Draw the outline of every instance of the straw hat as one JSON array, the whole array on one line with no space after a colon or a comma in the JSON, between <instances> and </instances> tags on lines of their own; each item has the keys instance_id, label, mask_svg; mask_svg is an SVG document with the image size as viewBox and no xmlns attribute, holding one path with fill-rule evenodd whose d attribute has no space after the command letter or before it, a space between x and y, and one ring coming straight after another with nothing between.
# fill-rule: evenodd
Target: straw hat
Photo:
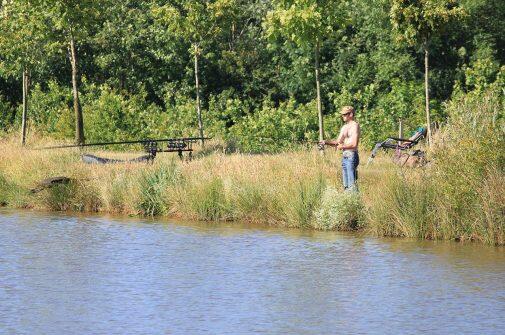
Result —
<instances>
[{"instance_id":1,"label":"straw hat","mask_svg":"<svg viewBox=\"0 0 505 335\"><path fill-rule=\"evenodd\" d=\"M353 107L351 106L346 106L342 107L342 108L340 112L341 115L345 115L349 113L351 113L355 114L355 111Z\"/></svg>"}]
</instances>

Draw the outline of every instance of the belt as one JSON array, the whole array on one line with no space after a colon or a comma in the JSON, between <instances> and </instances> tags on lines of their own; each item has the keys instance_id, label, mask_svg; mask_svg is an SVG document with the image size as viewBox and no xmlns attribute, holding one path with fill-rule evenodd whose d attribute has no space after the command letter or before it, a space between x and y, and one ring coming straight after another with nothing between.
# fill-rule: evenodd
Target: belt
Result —
<instances>
[{"instance_id":1,"label":"belt","mask_svg":"<svg viewBox=\"0 0 505 335\"><path fill-rule=\"evenodd\" d=\"M358 153L356 150L344 150L343 153L343 157L348 158L349 158Z\"/></svg>"}]
</instances>

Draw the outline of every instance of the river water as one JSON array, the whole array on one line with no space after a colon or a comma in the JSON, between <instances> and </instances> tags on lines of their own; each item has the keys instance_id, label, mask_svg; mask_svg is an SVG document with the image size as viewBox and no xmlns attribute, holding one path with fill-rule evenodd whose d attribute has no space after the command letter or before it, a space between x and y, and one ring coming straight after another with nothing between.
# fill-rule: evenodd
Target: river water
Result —
<instances>
[{"instance_id":1,"label":"river water","mask_svg":"<svg viewBox=\"0 0 505 335\"><path fill-rule=\"evenodd\" d=\"M505 334L505 249L470 243L420 241L403 239L379 239L339 233L275 229L234 224L208 224L91 216L79 216L0 210L0 334L352 334Z\"/></svg>"}]
</instances>

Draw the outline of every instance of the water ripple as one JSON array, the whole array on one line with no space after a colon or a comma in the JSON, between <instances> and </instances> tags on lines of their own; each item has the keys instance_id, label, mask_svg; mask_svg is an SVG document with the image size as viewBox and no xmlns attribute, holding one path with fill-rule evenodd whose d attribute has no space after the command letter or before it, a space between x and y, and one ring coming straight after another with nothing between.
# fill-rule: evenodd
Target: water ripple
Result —
<instances>
[{"instance_id":1,"label":"water ripple","mask_svg":"<svg viewBox=\"0 0 505 335\"><path fill-rule=\"evenodd\" d=\"M12 211L0 211L0 334L338 334L416 334L426 332L432 334L499 334L505 325L505 249L472 244L407 240L381 240L343 234L274 229L226 224L179 223L123 218L85 217Z\"/></svg>"}]
</instances>

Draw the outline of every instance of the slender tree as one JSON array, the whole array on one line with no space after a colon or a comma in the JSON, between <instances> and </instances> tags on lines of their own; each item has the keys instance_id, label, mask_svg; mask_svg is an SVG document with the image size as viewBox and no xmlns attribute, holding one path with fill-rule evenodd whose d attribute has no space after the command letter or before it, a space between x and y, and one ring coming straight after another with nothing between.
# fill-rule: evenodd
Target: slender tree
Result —
<instances>
[{"instance_id":1,"label":"slender tree","mask_svg":"<svg viewBox=\"0 0 505 335\"><path fill-rule=\"evenodd\" d=\"M78 49L79 43L85 42L93 33L95 28L105 19L102 14L105 7L109 4L109 0L39 0L39 9L45 16L46 21L50 30L47 32L51 39L53 50L67 50L68 55L71 67L71 78L73 97L73 106L75 117L75 140L77 144L83 144L85 140L83 116L79 96L79 83L80 79L79 66L79 56Z\"/></svg>"},{"instance_id":2,"label":"slender tree","mask_svg":"<svg viewBox=\"0 0 505 335\"><path fill-rule=\"evenodd\" d=\"M268 12L264 24L267 37L273 40L281 37L294 43L308 52L313 53L317 108L319 129L319 139L324 140L323 114L321 101L320 66L320 55L321 43L345 22L341 9L341 5L339 1L333 0L274 0L274 9Z\"/></svg>"},{"instance_id":3,"label":"slender tree","mask_svg":"<svg viewBox=\"0 0 505 335\"><path fill-rule=\"evenodd\" d=\"M41 17L40 13L30 0L18 0L16 1L5 1L0 8L0 53L2 56L0 60L0 72L5 76L10 76L17 77L21 72L22 80L22 116L21 139L22 146L26 143L27 125L28 111L30 74L41 70L45 56L45 46L47 42L47 35L44 34L45 28L45 24Z\"/></svg>"},{"instance_id":4,"label":"slender tree","mask_svg":"<svg viewBox=\"0 0 505 335\"><path fill-rule=\"evenodd\" d=\"M204 130L201 106L200 77L200 69L199 62L205 49L223 29L223 25L231 22L230 18L233 16L234 0L217 0L213 1L203 0L184 0L179 2L170 2L164 6L154 7L153 11L157 21L166 27L166 33L174 37L178 37L189 42L190 46L189 51L192 56L193 60L196 100L196 108L199 132L200 137L204 138ZM204 145L203 138L200 144Z\"/></svg>"},{"instance_id":5,"label":"slender tree","mask_svg":"<svg viewBox=\"0 0 505 335\"><path fill-rule=\"evenodd\" d=\"M432 133L431 128L430 107L429 86L429 52L430 40L443 29L444 26L452 19L464 16L463 8L457 6L457 0L392 0L392 5L390 13L391 22L398 41L406 43L411 46L420 46L424 53L425 101L426 118L428 134L428 141L431 146Z\"/></svg>"}]
</instances>

